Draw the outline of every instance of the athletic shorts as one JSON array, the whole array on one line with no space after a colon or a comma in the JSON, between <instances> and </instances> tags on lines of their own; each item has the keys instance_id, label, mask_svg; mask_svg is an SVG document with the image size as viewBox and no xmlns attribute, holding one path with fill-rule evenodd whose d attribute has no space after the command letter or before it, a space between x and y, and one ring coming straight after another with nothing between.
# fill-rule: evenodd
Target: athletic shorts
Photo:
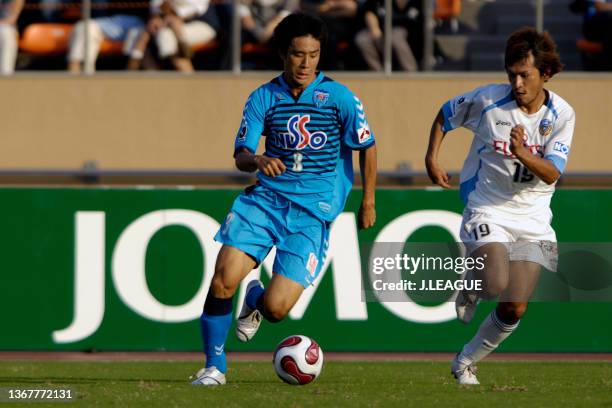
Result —
<instances>
[{"instance_id":1,"label":"athletic shorts","mask_svg":"<svg viewBox=\"0 0 612 408\"><path fill-rule=\"evenodd\" d=\"M313 283L319 274L325 259L328 245L330 223L319 219L303 208L280 195L262 186L258 185L248 188L237 198L215 237L216 241L236 248L251 256L260 265L274 245L276 249L276 255L273 266L273 272L295 281L306 288Z\"/></svg>"},{"instance_id":2,"label":"athletic shorts","mask_svg":"<svg viewBox=\"0 0 612 408\"><path fill-rule=\"evenodd\" d=\"M552 271L557 270L558 253L556 241L556 235L550 224L551 216L549 209L541 214L526 216L507 215L480 209L469 209L465 208L461 226L460 237L466 248L466 255L470 255L477 249L487 243L502 243L508 248L509 261L529 261L537 263Z\"/></svg>"}]
</instances>

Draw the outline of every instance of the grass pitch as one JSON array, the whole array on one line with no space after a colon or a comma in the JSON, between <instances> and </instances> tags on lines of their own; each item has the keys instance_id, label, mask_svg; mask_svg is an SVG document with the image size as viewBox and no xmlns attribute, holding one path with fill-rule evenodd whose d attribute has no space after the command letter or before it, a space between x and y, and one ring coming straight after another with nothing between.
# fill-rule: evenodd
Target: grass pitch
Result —
<instances>
[{"instance_id":1,"label":"grass pitch","mask_svg":"<svg viewBox=\"0 0 612 408\"><path fill-rule=\"evenodd\" d=\"M189 386L188 376L199 368L197 364L182 362L26 362L0 362L0 388L5 395L8 388L32 389L49 388L71 388L75 394L75 401L64 406L171 407L247 407L367 406L379 407L398 406L407 407L484 406L501 407L548 406L553 407L602 406L612 407L612 363L598 362L482 362L478 374L482 386L458 387L449 373L449 364L444 362L327 362L319 379L308 386L292 386L282 383L277 377L270 362L230 362L227 386L212 388ZM57 403L36 403L35 406L58 406ZM14 404L0 402L0 408Z\"/></svg>"}]
</instances>

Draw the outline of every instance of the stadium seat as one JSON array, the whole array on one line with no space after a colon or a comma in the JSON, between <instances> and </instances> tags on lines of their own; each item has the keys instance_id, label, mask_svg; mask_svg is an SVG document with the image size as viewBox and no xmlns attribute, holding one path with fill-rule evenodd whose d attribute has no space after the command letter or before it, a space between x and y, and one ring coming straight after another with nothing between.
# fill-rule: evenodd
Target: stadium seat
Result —
<instances>
[{"instance_id":1,"label":"stadium seat","mask_svg":"<svg viewBox=\"0 0 612 408\"><path fill-rule=\"evenodd\" d=\"M219 48L219 43L215 40L211 40L211 41L195 44L192 48L195 53L211 51L216 49Z\"/></svg>"},{"instance_id":2,"label":"stadium seat","mask_svg":"<svg viewBox=\"0 0 612 408\"><path fill-rule=\"evenodd\" d=\"M123 41L114 41L104 40L101 45L100 48L100 55L119 55L123 54Z\"/></svg>"},{"instance_id":3,"label":"stadium seat","mask_svg":"<svg viewBox=\"0 0 612 408\"><path fill-rule=\"evenodd\" d=\"M452 32L457 32L459 28L458 18L461 12L461 0L436 0L435 4L434 17L437 21L449 21Z\"/></svg>"},{"instance_id":4,"label":"stadium seat","mask_svg":"<svg viewBox=\"0 0 612 408\"><path fill-rule=\"evenodd\" d=\"M22 52L35 55L58 55L66 52L72 29L72 24L38 23L27 25L19 42L19 47Z\"/></svg>"},{"instance_id":5,"label":"stadium seat","mask_svg":"<svg viewBox=\"0 0 612 408\"><path fill-rule=\"evenodd\" d=\"M248 55L257 54L264 54L272 52L272 51L267 45L256 43L245 43L241 48L241 53L244 54L250 54Z\"/></svg>"},{"instance_id":6,"label":"stadium seat","mask_svg":"<svg viewBox=\"0 0 612 408\"><path fill-rule=\"evenodd\" d=\"M41 23L30 24L26 27L20 40L19 47L21 52L33 55L45 55L47 56L65 54L67 52L71 34L73 29L73 24ZM100 52L101 55L110 55L121 54L123 45L122 41L110 41L104 40L101 45Z\"/></svg>"},{"instance_id":7,"label":"stadium seat","mask_svg":"<svg viewBox=\"0 0 612 408\"><path fill-rule=\"evenodd\" d=\"M581 38L576 41L576 45L579 50L584 53L589 54L601 54L603 51L603 44L599 42L592 41L582 38Z\"/></svg>"}]
</instances>

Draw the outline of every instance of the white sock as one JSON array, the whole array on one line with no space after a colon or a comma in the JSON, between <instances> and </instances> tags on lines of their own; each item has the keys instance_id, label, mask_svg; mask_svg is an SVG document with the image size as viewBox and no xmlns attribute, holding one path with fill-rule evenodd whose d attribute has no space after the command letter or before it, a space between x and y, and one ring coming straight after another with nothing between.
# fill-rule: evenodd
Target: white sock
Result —
<instances>
[{"instance_id":1,"label":"white sock","mask_svg":"<svg viewBox=\"0 0 612 408\"><path fill-rule=\"evenodd\" d=\"M520 321L512 325L501 322L494 309L484 320L480 326L475 336L463 348L458 358L460 364L470 365L478 362L484 358L497 348L518 326Z\"/></svg>"}]
</instances>

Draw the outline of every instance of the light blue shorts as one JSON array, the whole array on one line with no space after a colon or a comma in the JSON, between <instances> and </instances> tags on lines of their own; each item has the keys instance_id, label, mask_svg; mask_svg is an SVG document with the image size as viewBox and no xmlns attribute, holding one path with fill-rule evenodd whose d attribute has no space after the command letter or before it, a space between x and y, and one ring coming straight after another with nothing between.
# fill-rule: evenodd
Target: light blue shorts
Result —
<instances>
[{"instance_id":1,"label":"light blue shorts","mask_svg":"<svg viewBox=\"0 0 612 408\"><path fill-rule=\"evenodd\" d=\"M239 249L252 257L259 265L274 245L276 249L276 256L273 266L273 272L293 280L306 288L315 281L324 263L328 245L330 223L319 219L303 208L280 195L260 185L247 188L236 200L215 238L219 242Z\"/></svg>"}]
</instances>

